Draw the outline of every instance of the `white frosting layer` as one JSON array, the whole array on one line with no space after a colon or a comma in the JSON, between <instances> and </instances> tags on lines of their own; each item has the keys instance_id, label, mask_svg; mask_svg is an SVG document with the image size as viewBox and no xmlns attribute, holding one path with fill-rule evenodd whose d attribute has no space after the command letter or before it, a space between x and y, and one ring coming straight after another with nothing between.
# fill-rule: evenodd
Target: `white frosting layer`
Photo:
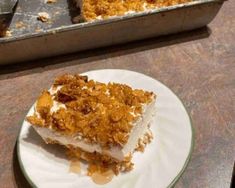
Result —
<instances>
[{"instance_id":1,"label":"white frosting layer","mask_svg":"<svg viewBox=\"0 0 235 188\"><path fill-rule=\"evenodd\" d=\"M42 138L46 141L48 138L53 141L56 141L63 145L71 145L75 147L78 147L85 151L89 152L93 152L95 151L100 153L104 153L120 161L124 160L123 159L134 151L138 143L139 138L142 138L144 135L148 130L148 125L150 122L155 112L155 100L154 100L149 104L144 106L143 113L143 115L139 117L139 119L133 124L133 128L131 132L127 143L123 148L117 147L113 147L109 150L102 150L102 148L97 144L90 144L81 139L81 136L77 135L72 137L73 136L69 136L63 135L50 129L36 126L33 126L34 128Z\"/></svg>"}]
</instances>

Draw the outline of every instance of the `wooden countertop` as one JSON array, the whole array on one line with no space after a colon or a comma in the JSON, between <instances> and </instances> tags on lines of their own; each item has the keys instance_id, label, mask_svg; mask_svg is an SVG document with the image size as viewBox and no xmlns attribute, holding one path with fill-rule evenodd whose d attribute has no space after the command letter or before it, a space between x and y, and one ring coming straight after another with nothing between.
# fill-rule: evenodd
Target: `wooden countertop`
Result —
<instances>
[{"instance_id":1,"label":"wooden countertop","mask_svg":"<svg viewBox=\"0 0 235 188\"><path fill-rule=\"evenodd\" d=\"M91 70L109 68L127 69L143 73L152 77L162 82L173 90L182 100L191 116L195 133L195 145L192 157L186 170L183 175L177 183L175 187L208 187L217 188L229 187L231 179L233 166L235 158L235 39L235 1L231 0L225 3L217 16L214 20L208 27L191 32L137 42L125 45L121 45L110 48L104 48L60 57L14 65L0 67L0 158L0 179L1 187L27 187L28 184L21 172L17 160L15 144L23 120L27 112L42 89L48 88L56 76L65 73L79 73Z\"/></svg>"}]
</instances>

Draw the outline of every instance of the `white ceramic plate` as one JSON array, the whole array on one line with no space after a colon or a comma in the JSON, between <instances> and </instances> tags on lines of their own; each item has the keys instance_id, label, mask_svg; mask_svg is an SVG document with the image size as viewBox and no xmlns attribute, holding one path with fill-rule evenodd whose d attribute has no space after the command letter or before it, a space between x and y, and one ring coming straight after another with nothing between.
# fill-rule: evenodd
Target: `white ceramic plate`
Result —
<instances>
[{"instance_id":1,"label":"white ceramic plate","mask_svg":"<svg viewBox=\"0 0 235 188\"><path fill-rule=\"evenodd\" d=\"M152 188L158 188L171 187L179 178L185 169L191 155L193 144L193 133L190 119L182 103L173 92L160 82L143 74L125 70L109 69L101 70L91 71L84 74L95 80L102 82L109 82L109 81L128 84L134 88L140 88L155 92L157 95L156 107L157 111L154 121L152 122L151 129L154 135L154 138L151 144L147 146L144 153L135 153L133 159L135 166L131 172L121 174L113 178L111 182L101 186L94 183L91 179L85 175L77 174L69 172L69 162L63 154L62 147L54 145L46 145L26 121L24 121L18 139L18 158L23 172L30 184L35 187L49 187L64 188L70 187L91 188L98 187L121 188L141 188L145 187ZM31 108L28 115L33 112L33 108Z\"/></svg>"}]
</instances>

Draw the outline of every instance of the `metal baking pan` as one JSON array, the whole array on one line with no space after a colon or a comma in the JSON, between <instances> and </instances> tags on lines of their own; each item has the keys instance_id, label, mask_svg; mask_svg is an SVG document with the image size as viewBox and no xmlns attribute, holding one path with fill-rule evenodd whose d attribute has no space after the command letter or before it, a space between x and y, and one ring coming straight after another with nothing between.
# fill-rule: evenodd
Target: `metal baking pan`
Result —
<instances>
[{"instance_id":1,"label":"metal baking pan","mask_svg":"<svg viewBox=\"0 0 235 188\"><path fill-rule=\"evenodd\" d=\"M14 16L9 28L12 32L12 37L0 38L0 64L14 63L63 54L106 46L123 43L153 37L195 29L205 26L212 21L223 4L224 0L196 0L189 3L166 7L147 12L136 13L129 15L91 22L87 22L76 24L72 24L72 19L76 14L77 10L74 9L70 1L66 0L59 1L55 4L49 5L45 4L44 0L34 1L20 0ZM49 13L52 19L51 23L42 23L37 20L37 13L43 11ZM19 21L24 23L21 23L19 28Z\"/></svg>"},{"instance_id":2,"label":"metal baking pan","mask_svg":"<svg viewBox=\"0 0 235 188\"><path fill-rule=\"evenodd\" d=\"M1 0L0 3L0 37L4 36L6 34L7 28L8 28L14 14L15 8L17 4L18 0Z\"/></svg>"}]
</instances>

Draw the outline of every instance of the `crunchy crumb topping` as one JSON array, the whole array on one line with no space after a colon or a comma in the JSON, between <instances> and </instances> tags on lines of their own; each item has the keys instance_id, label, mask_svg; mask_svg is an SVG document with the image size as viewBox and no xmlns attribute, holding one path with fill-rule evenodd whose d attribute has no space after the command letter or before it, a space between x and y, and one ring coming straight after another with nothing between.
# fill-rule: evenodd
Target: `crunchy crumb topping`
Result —
<instances>
[{"instance_id":1,"label":"crunchy crumb topping","mask_svg":"<svg viewBox=\"0 0 235 188\"><path fill-rule=\"evenodd\" d=\"M139 138L137 148L136 146L135 151L145 152L144 151L144 150L147 144L148 144L152 141L153 137L152 132L149 130L148 132L144 134L143 138Z\"/></svg>"},{"instance_id":2,"label":"crunchy crumb topping","mask_svg":"<svg viewBox=\"0 0 235 188\"><path fill-rule=\"evenodd\" d=\"M48 22L50 18L49 14L45 12L39 12L38 15L37 19L41 21L42 22Z\"/></svg>"},{"instance_id":3,"label":"crunchy crumb topping","mask_svg":"<svg viewBox=\"0 0 235 188\"><path fill-rule=\"evenodd\" d=\"M3 31L3 36L1 32L0 34L0 38L2 36L7 37L11 37L12 35L12 31L8 29L7 31L6 29L5 34ZM1 31L1 27L0 29Z\"/></svg>"},{"instance_id":4,"label":"crunchy crumb topping","mask_svg":"<svg viewBox=\"0 0 235 188\"><path fill-rule=\"evenodd\" d=\"M100 16L100 17L104 19L111 16L118 16L123 15L127 12L130 11L134 11L138 12L143 11L146 9L151 9L169 6L194 1L192 0L81 0L83 1L82 6L82 13L84 18L88 21L93 20Z\"/></svg>"},{"instance_id":5,"label":"crunchy crumb topping","mask_svg":"<svg viewBox=\"0 0 235 188\"><path fill-rule=\"evenodd\" d=\"M49 128L57 131L61 133L74 136L78 135L88 143L98 143L103 148L108 148L111 146L117 146L122 147L127 143L133 124L142 112L142 106L151 102L154 100L155 96L152 92L145 91L137 89L134 90L130 87L124 84L110 83L106 84L90 80L86 76L74 75L63 75L56 79L52 87L57 92L53 92L44 91L38 99L36 103L35 114L32 116L27 117L27 119L31 124ZM63 104L66 108L60 108L55 111L51 110L55 101L59 104Z\"/></svg>"}]
</instances>

